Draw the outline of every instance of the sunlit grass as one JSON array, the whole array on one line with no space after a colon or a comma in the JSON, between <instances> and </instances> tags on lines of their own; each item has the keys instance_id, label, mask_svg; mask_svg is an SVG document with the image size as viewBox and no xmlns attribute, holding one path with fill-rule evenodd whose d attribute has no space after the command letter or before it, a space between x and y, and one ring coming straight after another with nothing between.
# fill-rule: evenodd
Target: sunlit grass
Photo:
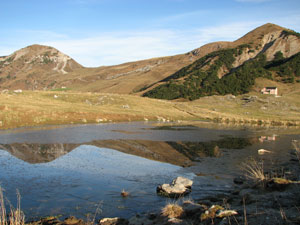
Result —
<instances>
[{"instance_id":1,"label":"sunlit grass","mask_svg":"<svg viewBox=\"0 0 300 225\"><path fill-rule=\"evenodd\" d=\"M176 203L168 203L164 208L163 206L161 213L162 211L162 215L171 219L172 218L179 218L184 212L183 208L178 204Z\"/></svg>"},{"instance_id":2,"label":"sunlit grass","mask_svg":"<svg viewBox=\"0 0 300 225\"><path fill-rule=\"evenodd\" d=\"M0 94L0 129L29 126L48 125L109 122L140 121L191 121L202 119L207 119L224 123L247 124L280 125L296 124L300 125L300 113L296 109L300 108L300 104L297 103L300 95L300 91L295 91L287 95L280 98L276 98L271 96L264 96L254 92L248 94L257 96L259 100L245 105L241 95L234 98L227 96L213 96L202 98L198 100L190 102L170 101L155 99L145 98L137 96L122 94L112 94L66 91L68 92L54 91L24 91L17 94L12 92ZM267 104L269 108L265 110L260 109Z\"/></svg>"},{"instance_id":3,"label":"sunlit grass","mask_svg":"<svg viewBox=\"0 0 300 225\"><path fill-rule=\"evenodd\" d=\"M258 161L253 158L251 158L246 162L242 163L242 168L245 172L245 176L249 179L257 181L264 181L268 178L265 176L264 167L263 161L258 162Z\"/></svg>"}]
</instances>

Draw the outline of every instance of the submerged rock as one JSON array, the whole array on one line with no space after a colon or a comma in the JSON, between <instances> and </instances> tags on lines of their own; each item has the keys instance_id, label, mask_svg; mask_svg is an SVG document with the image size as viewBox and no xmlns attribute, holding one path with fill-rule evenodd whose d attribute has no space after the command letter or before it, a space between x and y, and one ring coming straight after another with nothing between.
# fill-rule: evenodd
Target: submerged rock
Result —
<instances>
[{"instance_id":1,"label":"submerged rock","mask_svg":"<svg viewBox=\"0 0 300 225\"><path fill-rule=\"evenodd\" d=\"M72 216L67 218L63 221L58 220L56 217L50 216L52 217L46 217L41 219L41 220L33 222L27 223L25 224L30 225L85 225L86 223L81 219L77 219L77 218Z\"/></svg>"},{"instance_id":2,"label":"submerged rock","mask_svg":"<svg viewBox=\"0 0 300 225\"><path fill-rule=\"evenodd\" d=\"M146 217L135 216L131 218L130 217L128 224L131 225L139 225L143 224L143 225L160 224L158 223L153 223L153 221Z\"/></svg>"},{"instance_id":3,"label":"submerged rock","mask_svg":"<svg viewBox=\"0 0 300 225\"><path fill-rule=\"evenodd\" d=\"M196 203L192 201L188 201L190 200L183 202L183 206L182 206L184 210L184 214L188 217L191 217L200 213L201 216L201 213L207 209L208 208L204 205Z\"/></svg>"},{"instance_id":4,"label":"submerged rock","mask_svg":"<svg viewBox=\"0 0 300 225\"><path fill-rule=\"evenodd\" d=\"M68 218L66 218L63 223L63 224L68 225L83 225L85 224L83 220L82 219L78 219L72 216Z\"/></svg>"},{"instance_id":5,"label":"submerged rock","mask_svg":"<svg viewBox=\"0 0 300 225\"><path fill-rule=\"evenodd\" d=\"M234 178L233 182L236 184L240 185L244 183L245 182L245 178L241 177L237 177L235 178Z\"/></svg>"},{"instance_id":6,"label":"submerged rock","mask_svg":"<svg viewBox=\"0 0 300 225\"><path fill-rule=\"evenodd\" d=\"M268 180L266 184L266 186L269 190L282 191L287 188L290 184L300 184L300 181L293 181L283 178L273 178L269 180Z\"/></svg>"},{"instance_id":7,"label":"submerged rock","mask_svg":"<svg viewBox=\"0 0 300 225\"><path fill-rule=\"evenodd\" d=\"M177 178L173 180L171 184L164 184L157 187L157 193L168 197L179 197L187 194L191 192L191 187L193 183L193 181L189 179L182 177L177 177Z\"/></svg>"}]
</instances>

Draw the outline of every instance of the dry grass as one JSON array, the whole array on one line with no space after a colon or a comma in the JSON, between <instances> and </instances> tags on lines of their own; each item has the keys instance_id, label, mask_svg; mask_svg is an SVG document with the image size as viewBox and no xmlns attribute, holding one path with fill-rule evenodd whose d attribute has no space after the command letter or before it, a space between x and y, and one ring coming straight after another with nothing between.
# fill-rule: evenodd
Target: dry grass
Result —
<instances>
[{"instance_id":1,"label":"dry grass","mask_svg":"<svg viewBox=\"0 0 300 225\"><path fill-rule=\"evenodd\" d=\"M2 189L0 186L0 214L1 212L0 219L0 225L7 225L7 221L6 210L4 202L4 198Z\"/></svg>"},{"instance_id":2,"label":"dry grass","mask_svg":"<svg viewBox=\"0 0 300 225\"><path fill-rule=\"evenodd\" d=\"M31 126L51 124L72 124L113 122L130 121L159 120L158 118L166 121L192 119L194 118L187 113L181 111L174 108L174 103L170 102L144 98L136 96L112 94L86 93L64 92L24 92L20 94L0 94L0 128L10 128L26 126ZM54 97L56 94L57 98Z\"/></svg>"},{"instance_id":3,"label":"dry grass","mask_svg":"<svg viewBox=\"0 0 300 225\"><path fill-rule=\"evenodd\" d=\"M292 85L275 82L266 79L260 78L256 80L256 84L252 92L241 96L232 97L230 96L216 96L204 97L192 102L178 103L178 107L192 113L193 115L214 120L225 123L248 124L278 125L296 124L300 125L300 104L299 100L300 94L300 84L294 84ZM271 95L263 95L258 91L265 86L276 86L279 88L281 97L277 98ZM244 96L251 96L253 97L251 101L242 100Z\"/></svg>"},{"instance_id":4,"label":"dry grass","mask_svg":"<svg viewBox=\"0 0 300 225\"><path fill-rule=\"evenodd\" d=\"M166 205L162 210L162 215L171 219L172 218L179 218L184 212L183 208L179 205L176 203L170 203Z\"/></svg>"},{"instance_id":5,"label":"dry grass","mask_svg":"<svg viewBox=\"0 0 300 225\"><path fill-rule=\"evenodd\" d=\"M84 92L38 91L24 91L18 94L11 92L0 95L0 129L29 126L69 124L96 123L110 122L133 121L159 121L164 122L181 120L194 122L194 120L205 119L217 121L222 123L247 124L261 124L266 126L277 125L300 125L300 104L298 100L300 96L300 83L299 90L295 87L291 88L285 87L281 87L285 94L280 98L276 98L272 96L264 96L256 92L248 93L252 96L257 96L256 100L246 104L242 96L238 96L234 99L229 96L215 96L205 97L195 101L189 102L169 101L145 98L137 96L122 94L108 94Z\"/></svg>"},{"instance_id":6,"label":"dry grass","mask_svg":"<svg viewBox=\"0 0 300 225\"><path fill-rule=\"evenodd\" d=\"M0 225L24 225L25 223L25 216L23 212L21 210L20 200L21 198L20 193L17 191L18 202L17 207L15 210L11 205L10 209L10 213L9 216L7 215L5 206L3 192L1 186L0 188Z\"/></svg>"},{"instance_id":7,"label":"dry grass","mask_svg":"<svg viewBox=\"0 0 300 225\"><path fill-rule=\"evenodd\" d=\"M242 163L242 168L246 173L246 177L252 180L259 181L264 181L268 178L265 176L264 169L263 161L257 162L254 158L250 158L247 162Z\"/></svg>"}]
</instances>

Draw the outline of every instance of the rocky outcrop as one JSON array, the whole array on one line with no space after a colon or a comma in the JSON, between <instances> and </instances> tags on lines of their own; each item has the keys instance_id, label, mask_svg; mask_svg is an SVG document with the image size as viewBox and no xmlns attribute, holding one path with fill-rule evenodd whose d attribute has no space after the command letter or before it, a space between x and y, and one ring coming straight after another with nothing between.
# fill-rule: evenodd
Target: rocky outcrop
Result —
<instances>
[{"instance_id":1,"label":"rocky outcrop","mask_svg":"<svg viewBox=\"0 0 300 225\"><path fill-rule=\"evenodd\" d=\"M266 55L267 61L271 61L274 59L274 55L279 51L282 52L283 56L286 58L288 58L299 52L300 52L300 40L297 36L293 35L287 35L283 33L284 29L280 30L268 33L262 36L260 43L255 46L252 46L252 48L245 48L242 54L236 57L236 59L234 63L233 64L233 68L235 68L241 65L245 62L255 57L260 53L264 53Z\"/></svg>"}]
</instances>

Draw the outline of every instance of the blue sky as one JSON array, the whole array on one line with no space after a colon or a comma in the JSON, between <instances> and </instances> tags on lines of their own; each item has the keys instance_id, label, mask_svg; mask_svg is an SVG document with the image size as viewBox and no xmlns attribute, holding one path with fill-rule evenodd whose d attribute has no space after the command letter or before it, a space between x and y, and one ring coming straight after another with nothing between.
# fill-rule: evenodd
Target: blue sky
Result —
<instances>
[{"instance_id":1,"label":"blue sky","mask_svg":"<svg viewBox=\"0 0 300 225\"><path fill-rule=\"evenodd\" d=\"M70 56L83 65L92 67L106 65L113 65L125 62L184 53L199 47L207 43L215 41L233 41L253 29L268 22L277 24L300 32L300 0L294 0L0 0L1 25L0 34L0 55L8 55L15 51L28 45L37 44L50 45Z\"/></svg>"}]
</instances>

